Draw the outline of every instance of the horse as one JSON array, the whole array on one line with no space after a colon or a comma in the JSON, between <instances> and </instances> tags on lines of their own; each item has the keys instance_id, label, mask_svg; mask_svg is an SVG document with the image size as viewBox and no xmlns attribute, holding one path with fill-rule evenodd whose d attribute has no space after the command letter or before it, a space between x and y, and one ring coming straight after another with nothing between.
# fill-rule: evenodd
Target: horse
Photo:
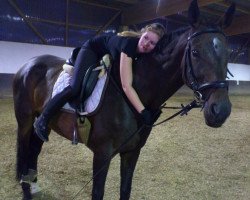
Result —
<instances>
[{"instance_id":1,"label":"horse","mask_svg":"<svg viewBox=\"0 0 250 200\"><path fill-rule=\"evenodd\" d=\"M227 42L223 30L231 24L235 7L234 3L230 6L224 16L216 23L202 22L197 1L193 0L190 5L188 11L189 28L179 34L169 33L159 43L159 48L153 53L138 57L133 66L133 85L144 105L149 109L156 110L181 87L185 84L192 89L202 104L205 122L210 127L221 127L231 113L231 104L228 94L228 84L226 80L228 57ZM141 149L145 144L153 127L144 125L123 96L119 91L113 81L109 81L107 86L102 105L97 113L88 117L91 126L89 139L86 145L93 153L93 175L92 200L98 200L103 199L105 182L113 152L120 155L121 162L120 171L121 175L120 188L120 200L126 200L130 199L133 175ZM37 162L43 143L34 132L33 123L51 97L52 89L65 61L64 59L50 55L43 55L31 59L16 73L13 84L13 93L15 114L17 122L17 151L16 176L22 186L23 199L32 199L31 184L37 182ZM76 114L61 110L55 116L49 125L55 132L72 141L74 126L77 119ZM114 62L111 72L111 78L119 83L119 70L118 63ZM79 134L79 142L83 142ZM169 42L169 35L173 35Z\"/></svg>"}]
</instances>

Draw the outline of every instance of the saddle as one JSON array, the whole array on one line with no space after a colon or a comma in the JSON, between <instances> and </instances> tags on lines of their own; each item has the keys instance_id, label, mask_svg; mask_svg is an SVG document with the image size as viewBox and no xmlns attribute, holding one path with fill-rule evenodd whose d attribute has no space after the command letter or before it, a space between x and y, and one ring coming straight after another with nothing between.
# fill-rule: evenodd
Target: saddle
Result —
<instances>
[{"instance_id":1,"label":"saddle","mask_svg":"<svg viewBox=\"0 0 250 200\"><path fill-rule=\"evenodd\" d=\"M79 133L83 133L81 138L86 144L88 140L88 136L91 125L87 118L85 119L86 116L90 116L96 113L100 107L105 91L109 77L108 75L111 69L111 59L110 55L105 55L100 62L100 66L95 66L91 67L87 70L83 80L80 94L78 98L72 102L68 103L63 106L64 111L72 113L76 113L77 124L76 125L73 133L73 137L72 144L78 144L78 139ZM69 85L70 83L74 68L73 64L74 64L78 53L81 48L75 48L72 53L71 56L63 66L63 70L59 76L54 86L53 90L52 97Z\"/></svg>"},{"instance_id":2,"label":"saddle","mask_svg":"<svg viewBox=\"0 0 250 200\"><path fill-rule=\"evenodd\" d=\"M106 72L109 65L110 67L111 59L110 55L105 55L101 61L100 62L100 66L96 66L94 65L88 68L83 79L80 95L76 102L72 104L71 102L71 106L77 109L78 113L84 113L84 103L86 100L92 93L95 88L96 85L99 78L105 74L105 70ZM76 59L79 52L81 48L77 47L72 51L71 56L67 61L66 59L66 63L63 67L64 71L65 71L71 75L73 74L73 70Z\"/></svg>"}]
</instances>

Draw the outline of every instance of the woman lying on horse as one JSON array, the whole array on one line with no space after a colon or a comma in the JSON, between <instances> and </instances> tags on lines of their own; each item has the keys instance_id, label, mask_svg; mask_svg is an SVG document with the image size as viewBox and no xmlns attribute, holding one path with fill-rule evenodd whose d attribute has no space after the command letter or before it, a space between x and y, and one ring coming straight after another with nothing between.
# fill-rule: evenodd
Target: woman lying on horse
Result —
<instances>
[{"instance_id":1,"label":"woman lying on horse","mask_svg":"<svg viewBox=\"0 0 250 200\"><path fill-rule=\"evenodd\" d=\"M154 113L146 108L141 101L132 85L133 80L132 67L133 61L138 55L152 52L160 39L161 39L165 32L165 28L159 23L153 23L142 29L140 33L127 31L114 36L99 36L91 39L84 43L80 50L74 65L74 71L71 84L51 99L47 104L42 113L34 123L35 132L41 140L48 141L48 131L49 133L48 125L51 119L60 109L64 104L78 96L80 92L83 78L86 72L91 66L96 65L105 54L110 54L114 60L120 60L120 78L123 90L130 102L138 113L139 113L144 124L148 125L152 125L155 120Z\"/></svg>"}]
</instances>

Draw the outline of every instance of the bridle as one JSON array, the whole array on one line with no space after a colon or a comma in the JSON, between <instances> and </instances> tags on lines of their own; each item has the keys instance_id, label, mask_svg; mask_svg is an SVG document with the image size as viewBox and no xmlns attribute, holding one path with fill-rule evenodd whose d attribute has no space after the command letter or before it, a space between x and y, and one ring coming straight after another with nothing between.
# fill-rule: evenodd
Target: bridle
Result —
<instances>
[{"instance_id":1,"label":"bridle","mask_svg":"<svg viewBox=\"0 0 250 200\"><path fill-rule=\"evenodd\" d=\"M210 97L208 96L204 98L203 91L207 89L211 89L226 88L228 91L228 81L224 80L220 81L221 80L216 81L201 83L199 83L194 72L191 57L191 44L190 44L192 39L199 36L203 34L216 33L222 34L225 38L226 37L224 33L222 31L215 29L206 29L208 30L199 31L194 33L190 36L188 37L187 44L185 52L185 57L184 76L187 86L191 88L193 91L195 96L200 103L204 104L204 102Z\"/></svg>"}]
</instances>

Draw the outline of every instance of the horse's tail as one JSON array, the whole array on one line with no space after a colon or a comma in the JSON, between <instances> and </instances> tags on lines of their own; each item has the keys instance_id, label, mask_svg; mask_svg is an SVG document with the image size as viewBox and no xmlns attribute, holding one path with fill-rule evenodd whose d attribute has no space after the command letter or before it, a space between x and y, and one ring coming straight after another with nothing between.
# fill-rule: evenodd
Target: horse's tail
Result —
<instances>
[{"instance_id":1,"label":"horse's tail","mask_svg":"<svg viewBox=\"0 0 250 200\"><path fill-rule=\"evenodd\" d=\"M17 140L16 173L16 177L19 181L21 179L22 175L26 175L30 169L36 170L37 166L37 158L42 146L42 142L35 136L34 131L33 124L36 116L42 111L44 104L49 97L50 99L50 92L52 91L53 85L58 75L62 69L62 66L65 61L64 59L49 55L45 55L41 56L38 56L31 59L25 64L23 66L16 74L13 81L13 92L14 106L15 114L18 126L17 129Z\"/></svg>"},{"instance_id":2,"label":"horse's tail","mask_svg":"<svg viewBox=\"0 0 250 200\"><path fill-rule=\"evenodd\" d=\"M27 93L26 89L27 90L24 86L24 82L23 77L19 77L17 73L14 79L13 84L13 89L14 107L17 123L17 129L16 154L16 178L19 182L20 181L23 173L24 173L25 165L27 165L25 158L25 154L29 154L27 153L29 152L25 151L25 145L27 149L27 142L25 142L26 138L25 137L25 129L27 130L27 128L25 128L25 112L26 108L23 104L23 100L22 99L25 95L24 93L28 94ZM22 106L24 106L22 112Z\"/></svg>"},{"instance_id":3,"label":"horse's tail","mask_svg":"<svg viewBox=\"0 0 250 200\"><path fill-rule=\"evenodd\" d=\"M23 160L24 156L24 151L22 141L20 134L17 134L17 141L16 146L17 150L16 159L16 177L17 181L20 181L22 177L22 176L24 173L24 165L26 164L24 158Z\"/></svg>"},{"instance_id":4,"label":"horse's tail","mask_svg":"<svg viewBox=\"0 0 250 200\"><path fill-rule=\"evenodd\" d=\"M33 109L32 111L34 87L33 89L32 77L30 71L27 67L28 63L27 63L17 72L14 78L13 83L13 92L14 106L15 114L17 122L17 131L16 152L17 150L16 157L16 179L20 181L22 175L28 173L28 163L29 149L30 137L33 131L33 124L35 116Z\"/></svg>"}]
</instances>

